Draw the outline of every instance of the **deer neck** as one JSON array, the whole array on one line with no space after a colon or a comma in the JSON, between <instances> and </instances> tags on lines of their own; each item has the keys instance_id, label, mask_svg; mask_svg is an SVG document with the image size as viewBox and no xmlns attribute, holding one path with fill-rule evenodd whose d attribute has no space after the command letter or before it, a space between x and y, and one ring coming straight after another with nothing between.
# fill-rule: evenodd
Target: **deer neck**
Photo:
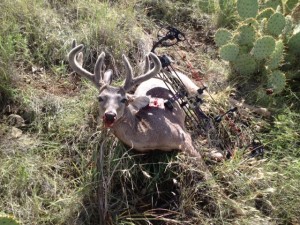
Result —
<instances>
[{"instance_id":1,"label":"deer neck","mask_svg":"<svg viewBox=\"0 0 300 225\"><path fill-rule=\"evenodd\" d=\"M135 115L137 113L131 108L126 106L123 116L118 119L113 125L111 128L115 136L127 144L125 139L128 139L128 136L134 135L136 134L137 126L138 121Z\"/></svg>"}]
</instances>

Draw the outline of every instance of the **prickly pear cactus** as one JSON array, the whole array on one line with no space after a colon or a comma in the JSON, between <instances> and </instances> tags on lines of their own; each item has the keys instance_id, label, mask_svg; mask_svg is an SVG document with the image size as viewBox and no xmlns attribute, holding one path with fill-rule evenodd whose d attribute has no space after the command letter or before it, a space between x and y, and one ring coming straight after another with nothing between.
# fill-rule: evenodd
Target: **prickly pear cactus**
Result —
<instances>
[{"instance_id":1,"label":"prickly pear cactus","mask_svg":"<svg viewBox=\"0 0 300 225\"><path fill-rule=\"evenodd\" d=\"M252 53L255 58L255 59L260 60L264 59L271 55L275 48L275 40L273 37L269 36L265 36L261 38L260 38L256 41L252 50Z\"/></svg>"},{"instance_id":2,"label":"prickly pear cactus","mask_svg":"<svg viewBox=\"0 0 300 225\"><path fill-rule=\"evenodd\" d=\"M271 73L268 78L268 84L271 89L272 87L273 92L275 93L279 93L283 91L285 87L286 83L286 79L285 75L281 71L277 70Z\"/></svg>"},{"instance_id":3,"label":"prickly pear cactus","mask_svg":"<svg viewBox=\"0 0 300 225\"><path fill-rule=\"evenodd\" d=\"M291 37L288 42L289 51L290 51L297 55L300 55L300 32L297 33L292 36Z\"/></svg>"},{"instance_id":4,"label":"prickly pear cactus","mask_svg":"<svg viewBox=\"0 0 300 225\"><path fill-rule=\"evenodd\" d=\"M256 0L237 0L237 10L242 20L236 29L232 32L225 29L219 29L215 36L215 41L219 49L220 57L224 60L228 61L234 75L243 77L243 79L259 78L263 83L267 81L267 85L273 90L273 93L279 93L284 90L286 83L286 73L279 70L293 69L295 71L300 69L299 63L300 49L300 24L295 27L295 11L300 11L300 4L299 0L266 0L262 1ZM287 15L285 10L293 10L292 15ZM266 88L266 83L262 85ZM257 5L260 1L260 6ZM298 69L294 66L298 66Z\"/></svg>"},{"instance_id":5,"label":"prickly pear cactus","mask_svg":"<svg viewBox=\"0 0 300 225\"><path fill-rule=\"evenodd\" d=\"M248 25L243 25L239 27L237 31L238 31L239 36L237 38L238 43L241 45L252 45L255 40L256 32L254 26L247 24Z\"/></svg>"},{"instance_id":6,"label":"prickly pear cactus","mask_svg":"<svg viewBox=\"0 0 300 225\"><path fill-rule=\"evenodd\" d=\"M286 13L290 13L294 8L297 4L298 2L299 4L299 0L287 0L285 10L286 8Z\"/></svg>"},{"instance_id":7,"label":"prickly pear cactus","mask_svg":"<svg viewBox=\"0 0 300 225\"><path fill-rule=\"evenodd\" d=\"M228 61L232 61L236 60L237 57L239 52L239 48L238 45L232 43L228 43L230 44L227 44L221 47L220 52L220 57L225 60Z\"/></svg>"},{"instance_id":8,"label":"prickly pear cactus","mask_svg":"<svg viewBox=\"0 0 300 225\"><path fill-rule=\"evenodd\" d=\"M276 42L275 49L271 55L269 60L266 63L266 65L267 69L272 70L278 68L283 60L284 46L284 44L282 40L280 40Z\"/></svg>"},{"instance_id":9,"label":"prickly pear cactus","mask_svg":"<svg viewBox=\"0 0 300 225\"><path fill-rule=\"evenodd\" d=\"M294 21L300 21L300 3L298 3L293 9L291 13L291 15Z\"/></svg>"},{"instance_id":10,"label":"prickly pear cactus","mask_svg":"<svg viewBox=\"0 0 300 225\"><path fill-rule=\"evenodd\" d=\"M20 223L18 222L11 216L3 214L0 214L0 225L20 225Z\"/></svg>"},{"instance_id":11,"label":"prickly pear cactus","mask_svg":"<svg viewBox=\"0 0 300 225\"><path fill-rule=\"evenodd\" d=\"M287 79L294 79L298 77L300 77L300 71L290 70L292 71L289 71L285 74Z\"/></svg>"},{"instance_id":12,"label":"prickly pear cactus","mask_svg":"<svg viewBox=\"0 0 300 225\"><path fill-rule=\"evenodd\" d=\"M218 47L220 47L228 43L232 38L232 33L226 29L222 28L218 30L215 35L215 42Z\"/></svg>"},{"instance_id":13,"label":"prickly pear cactus","mask_svg":"<svg viewBox=\"0 0 300 225\"><path fill-rule=\"evenodd\" d=\"M283 31L283 35L284 33L285 37L288 37L292 34L293 30L293 23L292 19L290 15L287 15L285 18L286 22L285 24L286 24L284 29Z\"/></svg>"},{"instance_id":14,"label":"prickly pear cactus","mask_svg":"<svg viewBox=\"0 0 300 225\"><path fill-rule=\"evenodd\" d=\"M268 33L276 37L281 34L284 28L285 28L286 22L285 18L282 13L279 12L275 12L269 19L267 25L267 29Z\"/></svg>"},{"instance_id":15,"label":"prickly pear cactus","mask_svg":"<svg viewBox=\"0 0 300 225\"><path fill-rule=\"evenodd\" d=\"M240 75L244 76L252 74L256 71L257 66L256 62L252 56L248 54L242 54L237 57L237 58L233 63L233 67Z\"/></svg>"},{"instance_id":16,"label":"prickly pear cactus","mask_svg":"<svg viewBox=\"0 0 300 225\"><path fill-rule=\"evenodd\" d=\"M245 19L247 18L251 18L251 17L255 18L257 14L258 10L258 1L256 0L238 0L237 3L237 10L240 17Z\"/></svg>"},{"instance_id":17,"label":"prickly pear cactus","mask_svg":"<svg viewBox=\"0 0 300 225\"><path fill-rule=\"evenodd\" d=\"M283 0L269 0L261 7L265 8L269 8L270 7L274 9L275 10L279 9L278 8L278 5L283 12L284 8L284 5L282 1Z\"/></svg>"},{"instance_id":18,"label":"prickly pear cactus","mask_svg":"<svg viewBox=\"0 0 300 225\"><path fill-rule=\"evenodd\" d=\"M263 10L262 10L256 18L257 20L261 20L265 18L268 19L272 16L270 15L273 15L275 11L274 10L273 8L267 8Z\"/></svg>"}]
</instances>

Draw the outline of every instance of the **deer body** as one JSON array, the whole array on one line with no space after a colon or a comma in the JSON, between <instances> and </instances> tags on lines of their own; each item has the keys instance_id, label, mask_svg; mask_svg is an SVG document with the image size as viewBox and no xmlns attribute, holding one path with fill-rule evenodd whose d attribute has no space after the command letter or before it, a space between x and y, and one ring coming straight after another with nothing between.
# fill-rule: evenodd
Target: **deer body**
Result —
<instances>
[{"instance_id":1,"label":"deer body","mask_svg":"<svg viewBox=\"0 0 300 225\"><path fill-rule=\"evenodd\" d=\"M130 146L137 150L143 151L157 149L168 151L178 149L182 150L185 145L184 143L190 140L190 138L184 126L185 115L181 108L176 104L174 108L172 109L156 107L146 106L142 108L138 111L133 107L129 105L125 110L124 117L120 119L120 122L116 121L116 123L111 127L115 135L121 140L129 146ZM171 94L167 87L158 87L146 89L148 82L146 81L135 91L135 96L146 96L144 95L139 95L140 92L145 92L147 96L150 96L155 99L162 99L166 100ZM160 83L159 79L153 79L155 82Z\"/></svg>"},{"instance_id":2,"label":"deer body","mask_svg":"<svg viewBox=\"0 0 300 225\"><path fill-rule=\"evenodd\" d=\"M102 72L104 53L99 56L95 66L94 75L84 69L77 60L84 46L80 45L71 50L69 54L69 61L72 68L78 73L86 77L94 83L99 89L99 93L98 97L100 105L99 111L105 126L110 128L116 137L124 143L135 150L143 152L153 150L161 150L165 151L180 150L186 152L192 156L201 157L194 147L190 136L185 127L185 114L178 104L174 103L173 109L165 108L163 102L173 95L162 80L153 78L161 69L161 65L159 59L152 53L149 55L155 66L150 70L149 58L146 57L145 73L139 77L133 78L132 69L125 55L123 58L127 71L127 77L122 87L114 87L110 85L111 81L112 71ZM191 85L189 89L192 91L198 87L188 78L180 73L180 77L185 85ZM137 87L133 95L126 93L136 86Z\"/></svg>"}]
</instances>

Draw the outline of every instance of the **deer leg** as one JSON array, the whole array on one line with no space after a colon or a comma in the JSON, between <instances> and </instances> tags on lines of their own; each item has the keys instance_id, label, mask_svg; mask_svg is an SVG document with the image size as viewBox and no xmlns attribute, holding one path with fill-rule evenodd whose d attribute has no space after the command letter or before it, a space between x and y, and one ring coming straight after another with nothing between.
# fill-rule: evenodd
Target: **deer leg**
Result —
<instances>
[{"instance_id":1,"label":"deer leg","mask_svg":"<svg viewBox=\"0 0 300 225\"><path fill-rule=\"evenodd\" d=\"M181 149L179 150L183 150L182 151L187 153L190 156L195 157L201 159L202 159L202 156L200 154L195 148L192 142L192 140L190 134L186 133L185 133L184 137L184 141L182 145L181 144Z\"/></svg>"},{"instance_id":2,"label":"deer leg","mask_svg":"<svg viewBox=\"0 0 300 225\"><path fill-rule=\"evenodd\" d=\"M247 110L250 111L251 111L264 117L269 117L271 116L271 112L267 109L262 107L257 107L251 106L247 104L242 101L240 102L232 98L229 98L229 102L233 105L239 107L239 112L242 113L246 113L247 115Z\"/></svg>"},{"instance_id":3,"label":"deer leg","mask_svg":"<svg viewBox=\"0 0 300 225\"><path fill-rule=\"evenodd\" d=\"M185 137L185 141L183 145L182 146L182 151L187 153L189 156L199 158L203 158L201 154L197 151L192 142L192 140L190 134L186 134ZM224 159L224 157L222 153L216 150L211 150L210 152L205 155L207 157L212 160L219 162L223 161Z\"/></svg>"}]
</instances>

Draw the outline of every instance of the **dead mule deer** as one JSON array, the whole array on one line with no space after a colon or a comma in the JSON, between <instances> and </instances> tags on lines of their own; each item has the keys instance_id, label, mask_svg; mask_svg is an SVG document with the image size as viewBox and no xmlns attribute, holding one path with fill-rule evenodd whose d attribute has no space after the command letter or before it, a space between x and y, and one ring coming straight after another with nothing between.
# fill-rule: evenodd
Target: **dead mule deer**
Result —
<instances>
[{"instance_id":1,"label":"dead mule deer","mask_svg":"<svg viewBox=\"0 0 300 225\"><path fill-rule=\"evenodd\" d=\"M201 157L194 147L190 136L185 127L185 114L179 105L176 103L172 109L164 108L164 103L168 98L172 97L172 94L163 81L153 77L158 74L161 69L161 65L160 61L156 55L151 53L146 57L144 74L134 78L132 67L124 54L123 59L126 70L126 78L123 86L119 87L111 86L112 78L112 70L103 71L103 65L105 53L101 53L95 65L93 74L83 68L81 63L77 59L82 57L83 44L75 47L70 51L68 56L70 65L74 71L90 80L99 90L98 98L100 107L99 106L100 115L103 119L104 125L112 130L115 136L127 145L138 151L143 152L156 149L165 151L178 150L186 152L192 156ZM133 95L127 93L131 90L137 86ZM149 56L154 65L150 70ZM187 82L193 82L184 75L183 81L187 79Z\"/></svg>"}]
</instances>

